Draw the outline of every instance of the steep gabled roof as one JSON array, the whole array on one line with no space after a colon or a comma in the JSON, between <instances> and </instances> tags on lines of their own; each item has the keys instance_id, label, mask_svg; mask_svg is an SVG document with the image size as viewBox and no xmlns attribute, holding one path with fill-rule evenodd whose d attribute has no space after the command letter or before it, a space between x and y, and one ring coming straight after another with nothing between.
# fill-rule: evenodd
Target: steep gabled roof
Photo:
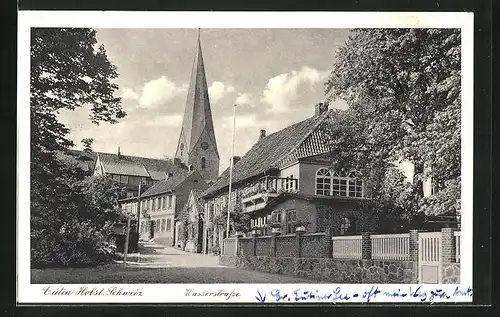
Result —
<instances>
[{"instance_id":1,"label":"steep gabled roof","mask_svg":"<svg viewBox=\"0 0 500 317\"><path fill-rule=\"evenodd\" d=\"M154 180L164 180L169 172L184 177L187 175L187 170L175 165L172 161L163 159L157 159L134 156L112 154L108 153L98 152L97 154L106 172L111 174L128 175L144 177L150 177Z\"/></svg>"},{"instance_id":2,"label":"steep gabled roof","mask_svg":"<svg viewBox=\"0 0 500 317\"><path fill-rule=\"evenodd\" d=\"M317 127L332 113L327 111L320 115L316 115L271 134L261 139L234 165L232 182L234 184L262 174L271 169L278 168L283 164L292 160L302 157L321 153L328 150L323 139L318 139ZM208 196L228 186L229 182L229 168L203 193L203 197ZM313 137L312 143L305 146L305 141Z\"/></svg>"}]
</instances>

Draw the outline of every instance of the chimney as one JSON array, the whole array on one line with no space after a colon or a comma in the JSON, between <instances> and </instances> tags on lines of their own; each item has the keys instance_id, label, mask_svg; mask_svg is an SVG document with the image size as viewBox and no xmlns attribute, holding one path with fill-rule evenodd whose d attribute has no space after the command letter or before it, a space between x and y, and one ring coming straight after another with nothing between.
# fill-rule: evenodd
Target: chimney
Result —
<instances>
[{"instance_id":1,"label":"chimney","mask_svg":"<svg viewBox=\"0 0 500 317\"><path fill-rule=\"evenodd\" d=\"M260 129L260 135L259 140L265 137L266 137L266 130L262 129L261 131Z\"/></svg>"},{"instance_id":2,"label":"chimney","mask_svg":"<svg viewBox=\"0 0 500 317\"><path fill-rule=\"evenodd\" d=\"M118 147L118 153L117 154L119 158L121 156L120 147Z\"/></svg>"},{"instance_id":3,"label":"chimney","mask_svg":"<svg viewBox=\"0 0 500 317\"><path fill-rule=\"evenodd\" d=\"M241 157L239 156L233 156L233 166L237 164L236 163L240 160L241 160Z\"/></svg>"},{"instance_id":4,"label":"chimney","mask_svg":"<svg viewBox=\"0 0 500 317\"><path fill-rule=\"evenodd\" d=\"M315 105L315 115L319 115L322 114L328 110L328 104L323 103L319 103Z\"/></svg>"}]
</instances>

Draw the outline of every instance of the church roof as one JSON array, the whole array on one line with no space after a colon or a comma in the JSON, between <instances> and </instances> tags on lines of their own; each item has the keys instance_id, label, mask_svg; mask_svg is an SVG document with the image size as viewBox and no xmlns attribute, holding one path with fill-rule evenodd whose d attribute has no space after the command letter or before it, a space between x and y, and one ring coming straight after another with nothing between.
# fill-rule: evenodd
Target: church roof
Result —
<instances>
[{"instance_id":1,"label":"church roof","mask_svg":"<svg viewBox=\"0 0 500 317\"><path fill-rule=\"evenodd\" d=\"M113 174L136 176L145 177L150 177L154 180L162 180L166 178L168 172L173 173L173 175L178 175L185 177L187 173L186 169L176 166L172 161L163 159L157 159L134 156L122 155L99 152L97 154L104 168L106 173Z\"/></svg>"},{"instance_id":2,"label":"church roof","mask_svg":"<svg viewBox=\"0 0 500 317\"><path fill-rule=\"evenodd\" d=\"M289 126L281 130L271 134L259 140L233 167L233 172L232 183L234 184L259 175L263 175L267 171L274 168L278 168L284 164L298 158L305 157L327 152L328 148L325 143L326 138L321 136L321 132L318 127L331 113L331 111L327 111L322 114L314 116L302 121ZM203 197L209 196L227 187L229 183L229 168L203 193Z\"/></svg>"},{"instance_id":3,"label":"church roof","mask_svg":"<svg viewBox=\"0 0 500 317\"><path fill-rule=\"evenodd\" d=\"M210 139L211 138L217 154L218 154L212 116L207 84L200 37L198 37L197 47L194 60L187 97L180 138L184 137L184 140L179 139L179 144L184 141L186 153L190 153L202 135L205 129Z\"/></svg>"}]
</instances>

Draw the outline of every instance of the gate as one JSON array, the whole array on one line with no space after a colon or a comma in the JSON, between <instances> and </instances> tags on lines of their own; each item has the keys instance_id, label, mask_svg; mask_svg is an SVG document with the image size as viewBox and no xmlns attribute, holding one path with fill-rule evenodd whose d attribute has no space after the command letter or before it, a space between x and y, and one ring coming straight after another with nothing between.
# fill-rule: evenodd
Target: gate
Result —
<instances>
[{"instance_id":1,"label":"gate","mask_svg":"<svg viewBox=\"0 0 500 317\"><path fill-rule=\"evenodd\" d=\"M441 238L441 232L427 232L425 233L419 233L419 245L418 268L418 283L437 284L441 283L441 265L442 261Z\"/></svg>"}]
</instances>

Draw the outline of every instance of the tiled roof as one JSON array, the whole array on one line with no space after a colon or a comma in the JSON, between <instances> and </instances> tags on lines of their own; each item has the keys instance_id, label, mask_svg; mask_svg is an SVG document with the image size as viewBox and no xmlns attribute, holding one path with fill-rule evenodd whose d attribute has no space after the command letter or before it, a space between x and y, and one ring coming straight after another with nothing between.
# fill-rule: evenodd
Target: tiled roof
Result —
<instances>
[{"instance_id":1,"label":"tiled roof","mask_svg":"<svg viewBox=\"0 0 500 317\"><path fill-rule=\"evenodd\" d=\"M244 180L261 174L273 168L278 168L283 164L290 161L290 158L295 159L306 156L309 156L325 152L325 145L314 146L316 140L315 136L312 144L307 147L303 146L304 142L308 140L316 129L331 113L329 110L322 114L314 116L285 128L269 135L261 139L234 165L232 182L234 184ZM203 193L203 197L208 196L228 186L229 180L229 168Z\"/></svg>"},{"instance_id":2,"label":"tiled roof","mask_svg":"<svg viewBox=\"0 0 500 317\"><path fill-rule=\"evenodd\" d=\"M166 173L170 172L176 175L181 175L185 177L187 173L187 170L176 165L170 160L146 158L142 157L112 154L99 152L98 155L106 173L114 174L138 176L145 177L150 177L154 180L162 180L166 178Z\"/></svg>"},{"instance_id":3,"label":"tiled roof","mask_svg":"<svg viewBox=\"0 0 500 317\"><path fill-rule=\"evenodd\" d=\"M153 196L161 194L166 193L173 190L181 183L186 179L186 176L181 174L174 174L174 175L165 180L162 180L154 184L145 191L141 196L142 198L147 197Z\"/></svg>"},{"instance_id":4,"label":"tiled roof","mask_svg":"<svg viewBox=\"0 0 500 317\"><path fill-rule=\"evenodd\" d=\"M56 157L60 160L68 164L73 166L77 166L86 172L93 172L93 170L97 156L95 152L88 152L76 150L68 150L65 152L57 152Z\"/></svg>"},{"instance_id":5,"label":"tiled roof","mask_svg":"<svg viewBox=\"0 0 500 317\"><path fill-rule=\"evenodd\" d=\"M102 165L103 165L104 169L107 174L112 174L127 175L136 176L149 177L149 173L146 171L145 167L135 162L128 157L123 155L119 156L115 154L103 153L98 153L98 156Z\"/></svg>"}]
</instances>

